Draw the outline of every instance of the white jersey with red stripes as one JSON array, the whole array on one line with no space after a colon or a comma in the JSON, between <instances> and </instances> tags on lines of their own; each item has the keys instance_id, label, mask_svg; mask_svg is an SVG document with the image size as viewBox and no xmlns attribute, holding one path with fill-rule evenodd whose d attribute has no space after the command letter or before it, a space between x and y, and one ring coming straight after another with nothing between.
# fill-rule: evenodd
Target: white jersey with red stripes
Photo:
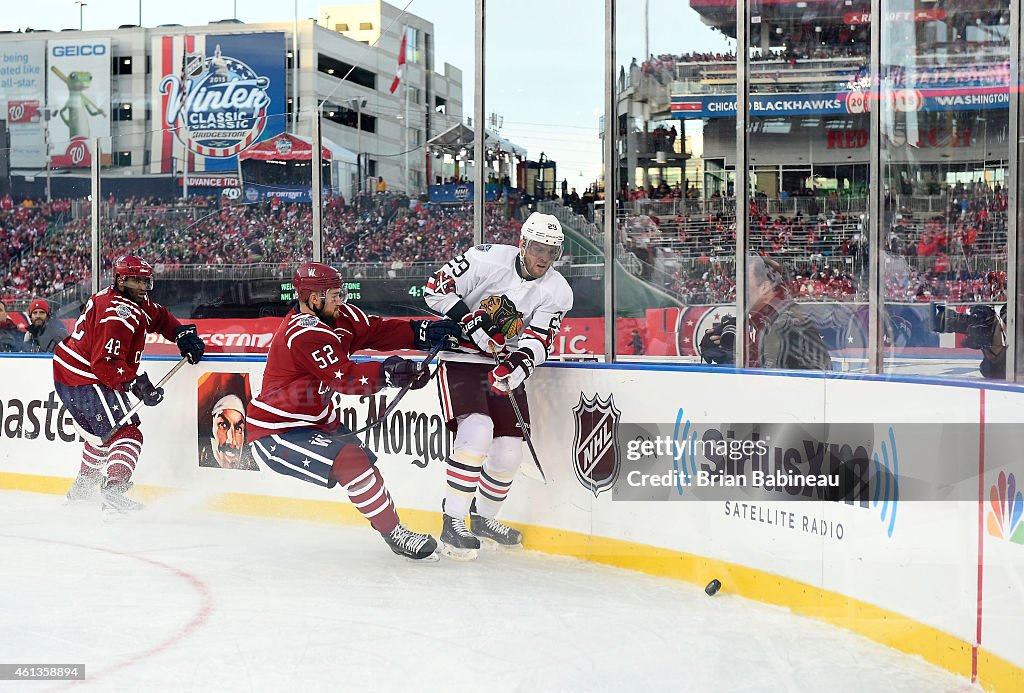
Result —
<instances>
[{"instance_id":1,"label":"white jersey with red stripes","mask_svg":"<svg viewBox=\"0 0 1024 693\"><path fill-rule=\"evenodd\" d=\"M519 248L507 245L486 244L477 246L454 258L434 273L427 283L425 297L427 305L435 311L447 314L461 299L471 311L484 310L491 314L492 320L504 330L509 350L528 349L533 355L534 363L539 366L548 356L562 320L573 304L572 290L563 276L552 268L538 279L523 279L518 272ZM443 359L483 362L493 362L493 357L484 354L472 344L462 343L460 352L442 352Z\"/></svg>"}]
</instances>

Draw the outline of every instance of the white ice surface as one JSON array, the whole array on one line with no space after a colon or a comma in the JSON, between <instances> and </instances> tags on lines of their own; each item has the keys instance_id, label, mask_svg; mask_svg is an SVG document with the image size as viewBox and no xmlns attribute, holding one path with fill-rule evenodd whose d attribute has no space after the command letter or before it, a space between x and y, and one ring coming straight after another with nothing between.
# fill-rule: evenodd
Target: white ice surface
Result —
<instances>
[{"instance_id":1,"label":"white ice surface","mask_svg":"<svg viewBox=\"0 0 1024 693\"><path fill-rule=\"evenodd\" d=\"M604 691L941 692L969 690L966 681L841 629L730 595L728 584L715 599L689 585L580 561L521 551L485 551L476 562L419 564L395 557L368 527L347 527L193 512L184 498L157 501L130 522L104 523L96 506L64 506L56 496L0 491L0 583L0 662L87 664L87 683L3 683L0 690L247 691L550 691Z\"/></svg>"}]
</instances>

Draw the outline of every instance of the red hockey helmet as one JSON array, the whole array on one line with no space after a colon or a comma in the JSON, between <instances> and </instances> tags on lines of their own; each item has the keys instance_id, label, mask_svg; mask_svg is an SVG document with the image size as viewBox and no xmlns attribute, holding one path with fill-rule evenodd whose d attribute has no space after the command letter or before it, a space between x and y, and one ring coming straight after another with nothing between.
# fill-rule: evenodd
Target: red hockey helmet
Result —
<instances>
[{"instance_id":1,"label":"red hockey helmet","mask_svg":"<svg viewBox=\"0 0 1024 693\"><path fill-rule=\"evenodd\" d=\"M344 283L339 272L329 265L317 262L306 262L299 265L294 276L293 285L300 301L304 301L313 293L317 293L337 288L342 289L344 295Z\"/></svg>"},{"instance_id":2,"label":"red hockey helmet","mask_svg":"<svg viewBox=\"0 0 1024 693\"><path fill-rule=\"evenodd\" d=\"M148 278L150 287L152 286L152 280L154 273L153 267L146 261L138 256L128 255L123 255L116 259L113 266L114 284L116 285L118 277L127 277Z\"/></svg>"}]
</instances>

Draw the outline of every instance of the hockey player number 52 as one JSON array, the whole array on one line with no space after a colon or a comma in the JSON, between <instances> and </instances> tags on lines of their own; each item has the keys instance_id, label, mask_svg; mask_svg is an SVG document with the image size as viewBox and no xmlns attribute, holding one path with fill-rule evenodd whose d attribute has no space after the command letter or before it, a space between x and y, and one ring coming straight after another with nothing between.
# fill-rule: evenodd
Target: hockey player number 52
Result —
<instances>
[{"instance_id":1,"label":"hockey player number 52","mask_svg":"<svg viewBox=\"0 0 1024 693\"><path fill-rule=\"evenodd\" d=\"M327 345L316 351L312 352L311 356L318 364L320 369L325 369L329 367L329 365L336 363L340 360L334 354L332 345Z\"/></svg>"}]
</instances>

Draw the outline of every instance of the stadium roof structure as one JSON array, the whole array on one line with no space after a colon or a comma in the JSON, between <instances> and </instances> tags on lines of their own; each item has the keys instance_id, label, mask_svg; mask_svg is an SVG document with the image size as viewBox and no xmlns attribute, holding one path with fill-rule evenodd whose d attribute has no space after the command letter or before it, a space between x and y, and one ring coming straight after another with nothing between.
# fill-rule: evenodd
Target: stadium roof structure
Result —
<instances>
[{"instance_id":1,"label":"stadium roof structure","mask_svg":"<svg viewBox=\"0 0 1024 693\"><path fill-rule=\"evenodd\" d=\"M444 153L455 156L465 149L471 159L475 140L474 131L466 125L460 123L428 140L428 144L433 151ZM524 159L527 155L527 150L493 133L487 132L485 138L485 147L490 148L496 148L505 153L514 155Z\"/></svg>"},{"instance_id":2,"label":"stadium roof structure","mask_svg":"<svg viewBox=\"0 0 1024 693\"><path fill-rule=\"evenodd\" d=\"M761 25L784 26L814 25L826 28L831 27L864 25L870 23L871 0L752 0L750 11L754 33L760 32ZM1008 15L1007 0L975 0L960 7L943 2L919 1L912 8L894 13L901 15L900 20L931 21L955 20L956 15L966 16L972 24L978 19L987 24L998 24L1003 15ZM689 0L690 7L701 16L704 23L717 28L724 34L732 38L736 38L736 0ZM770 38L772 45L776 45L783 36L772 34ZM888 12L887 20L891 20L894 12Z\"/></svg>"},{"instance_id":3,"label":"stadium roof structure","mask_svg":"<svg viewBox=\"0 0 1024 693\"><path fill-rule=\"evenodd\" d=\"M307 160L311 159L313 150L311 139L289 133L282 133L276 136L259 143L245 150L239 155L242 160L278 161ZM356 154L328 140L324 139L322 146L322 156L325 161L333 161L356 164Z\"/></svg>"}]
</instances>

